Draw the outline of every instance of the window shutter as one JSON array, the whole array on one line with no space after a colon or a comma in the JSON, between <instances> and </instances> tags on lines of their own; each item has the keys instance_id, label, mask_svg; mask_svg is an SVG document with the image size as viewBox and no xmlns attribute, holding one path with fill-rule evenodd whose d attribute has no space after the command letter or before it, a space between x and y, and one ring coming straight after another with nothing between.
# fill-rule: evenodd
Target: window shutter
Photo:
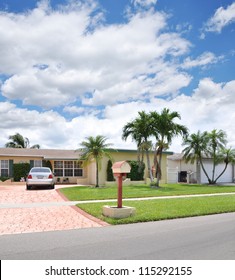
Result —
<instances>
[{"instance_id":1,"label":"window shutter","mask_svg":"<svg viewBox=\"0 0 235 280\"><path fill-rule=\"evenodd\" d=\"M34 168L34 160L30 160L30 170L33 166Z\"/></svg>"},{"instance_id":2,"label":"window shutter","mask_svg":"<svg viewBox=\"0 0 235 280\"><path fill-rule=\"evenodd\" d=\"M13 161L11 158L9 161L9 177L13 177L14 175L13 165Z\"/></svg>"}]
</instances>

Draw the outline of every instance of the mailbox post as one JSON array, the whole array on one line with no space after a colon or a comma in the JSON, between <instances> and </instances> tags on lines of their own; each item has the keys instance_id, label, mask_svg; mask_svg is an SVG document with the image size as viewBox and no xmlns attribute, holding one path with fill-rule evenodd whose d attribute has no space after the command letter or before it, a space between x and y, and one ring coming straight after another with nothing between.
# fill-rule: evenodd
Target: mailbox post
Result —
<instances>
[{"instance_id":1,"label":"mailbox post","mask_svg":"<svg viewBox=\"0 0 235 280\"><path fill-rule=\"evenodd\" d=\"M130 173L130 169L131 169L130 165L125 161L121 161L119 162L115 162L112 167L113 173L116 178L117 176L118 188L118 197L117 206L118 208L122 208L122 185L123 177L126 177L127 173Z\"/></svg>"},{"instance_id":2,"label":"mailbox post","mask_svg":"<svg viewBox=\"0 0 235 280\"><path fill-rule=\"evenodd\" d=\"M117 178L118 188L118 196L117 207L105 205L103 206L102 211L103 215L107 217L115 218L119 219L120 218L126 218L135 214L136 209L133 207L126 206L122 206L122 186L123 178L127 175L125 174L130 173L130 169L131 169L130 165L125 161L121 161L119 162L115 162L112 167L113 173L116 178Z\"/></svg>"}]
</instances>

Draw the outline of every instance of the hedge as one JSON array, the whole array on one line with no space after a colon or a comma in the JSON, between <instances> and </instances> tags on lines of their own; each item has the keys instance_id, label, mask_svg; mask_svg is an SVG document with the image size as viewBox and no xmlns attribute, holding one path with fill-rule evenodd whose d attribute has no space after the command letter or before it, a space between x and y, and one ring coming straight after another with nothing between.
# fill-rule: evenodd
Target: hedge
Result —
<instances>
[{"instance_id":1,"label":"hedge","mask_svg":"<svg viewBox=\"0 0 235 280\"><path fill-rule=\"evenodd\" d=\"M21 177L26 178L28 173L29 173L30 169L30 164L28 163L15 163L17 164L13 164L13 173L14 181L20 181Z\"/></svg>"},{"instance_id":2,"label":"hedge","mask_svg":"<svg viewBox=\"0 0 235 280\"><path fill-rule=\"evenodd\" d=\"M139 181L144 180L144 176L145 164L138 161L128 161L129 165L130 163L131 168L131 171L128 175L127 173L127 178L129 178L133 181Z\"/></svg>"},{"instance_id":3,"label":"hedge","mask_svg":"<svg viewBox=\"0 0 235 280\"><path fill-rule=\"evenodd\" d=\"M107 181L115 181L115 179L113 175L112 168L112 162L113 161L109 160L107 166Z\"/></svg>"},{"instance_id":4,"label":"hedge","mask_svg":"<svg viewBox=\"0 0 235 280\"><path fill-rule=\"evenodd\" d=\"M128 175L127 173L127 178L129 178L133 181L139 181L144 180L144 176L145 164L137 161L126 161L130 164L131 168L131 171ZM107 181L115 181L115 179L113 175L112 168L112 163L109 159L107 166Z\"/></svg>"}]
</instances>

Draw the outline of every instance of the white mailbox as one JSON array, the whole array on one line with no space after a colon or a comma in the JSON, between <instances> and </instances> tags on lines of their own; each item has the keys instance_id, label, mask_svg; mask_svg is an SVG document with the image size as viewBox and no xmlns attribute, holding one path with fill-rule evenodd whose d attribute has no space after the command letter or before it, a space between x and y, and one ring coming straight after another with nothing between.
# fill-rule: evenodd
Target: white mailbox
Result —
<instances>
[{"instance_id":1,"label":"white mailbox","mask_svg":"<svg viewBox=\"0 0 235 280\"><path fill-rule=\"evenodd\" d=\"M131 168L129 164L125 161L118 161L120 162L115 162L112 167L113 172L114 176L118 176L121 175L126 176L127 173L130 173Z\"/></svg>"}]
</instances>

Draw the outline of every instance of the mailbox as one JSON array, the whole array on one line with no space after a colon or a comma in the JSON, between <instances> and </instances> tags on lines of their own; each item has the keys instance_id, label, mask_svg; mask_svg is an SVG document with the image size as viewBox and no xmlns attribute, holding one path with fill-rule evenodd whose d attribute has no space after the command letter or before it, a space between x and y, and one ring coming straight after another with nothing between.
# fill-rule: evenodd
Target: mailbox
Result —
<instances>
[{"instance_id":1,"label":"mailbox","mask_svg":"<svg viewBox=\"0 0 235 280\"><path fill-rule=\"evenodd\" d=\"M114 176L120 176L118 175L126 176L127 173L130 173L131 168L129 164L125 161L118 161L120 162L115 162L112 167L113 172Z\"/></svg>"},{"instance_id":2,"label":"mailbox","mask_svg":"<svg viewBox=\"0 0 235 280\"><path fill-rule=\"evenodd\" d=\"M122 208L122 181L124 177L125 177L127 173L130 173L131 168L129 164L125 161L121 161L119 162L115 162L112 167L113 173L116 178L117 176L118 188L118 208Z\"/></svg>"}]
</instances>

